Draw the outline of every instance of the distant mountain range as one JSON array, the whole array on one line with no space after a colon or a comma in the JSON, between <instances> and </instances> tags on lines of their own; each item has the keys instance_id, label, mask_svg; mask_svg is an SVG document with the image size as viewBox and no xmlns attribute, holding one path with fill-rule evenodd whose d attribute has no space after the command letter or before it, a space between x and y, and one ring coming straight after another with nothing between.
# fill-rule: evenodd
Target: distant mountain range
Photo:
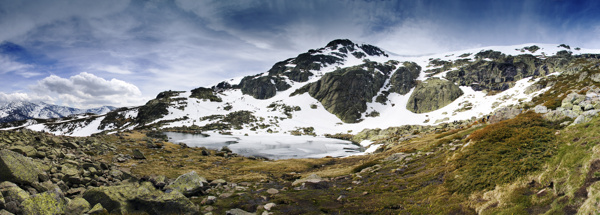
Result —
<instances>
[{"instance_id":1,"label":"distant mountain range","mask_svg":"<svg viewBox=\"0 0 600 215\"><path fill-rule=\"evenodd\" d=\"M116 109L116 107L108 106L104 106L96 108L86 109L82 109L48 104L41 102L32 102L19 101L15 102L0 104L0 123L4 123L16 121L20 121L30 119L46 119L61 118L77 114L90 113L100 115L105 114Z\"/></svg>"}]
</instances>

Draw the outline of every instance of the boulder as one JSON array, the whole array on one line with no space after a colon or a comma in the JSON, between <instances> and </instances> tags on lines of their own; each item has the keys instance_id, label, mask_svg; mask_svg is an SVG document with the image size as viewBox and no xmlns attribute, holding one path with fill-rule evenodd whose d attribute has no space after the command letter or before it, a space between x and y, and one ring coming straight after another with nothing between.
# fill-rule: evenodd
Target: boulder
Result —
<instances>
[{"instance_id":1,"label":"boulder","mask_svg":"<svg viewBox=\"0 0 600 215\"><path fill-rule=\"evenodd\" d=\"M59 189L53 189L55 190L48 191L40 194L34 195L22 202L22 205L24 214L49 214L47 215L56 214L61 214L65 213L65 210L67 206L67 201L64 197L63 192Z\"/></svg>"},{"instance_id":2,"label":"boulder","mask_svg":"<svg viewBox=\"0 0 600 215\"><path fill-rule=\"evenodd\" d=\"M308 177L296 180L292 183L292 186L302 185L300 184L304 183L319 183L323 181L324 181L321 177L315 174L313 174L309 176Z\"/></svg>"},{"instance_id":3,"label":"boulder","mask_svg":"<svg viewBox=\"0 0 600 215\"><path fill-rule=\"evenodd\" d=\"M388 161L399 162L403 161L404 159L410 156L411 156L411 154L405 153L397 153L393 154L384 159L384 161Z\"/></svg>"},{"instance_id":4,"label":"boulder","mask_svg":"<svg viewBox=\"0 0 600 215\"><path fill-rule=\"evenodd\" d=\"M186 196L191 196L196 195L200 193L207 188L208 183L206 179L200 176L194 171L187 173L180 176L171 184L164 188L178 191Z\"/></svg>"},{"instance_id":5,"label":"boulder","mask_svg":"<svg viewBox=\"0 0 600 215\"><path fill-rule=\"evenodd\" d=\"M600 110L592 110L584 112L575 119L571 125L582 124L582 123L586 123L592 120L593 117L597 116L600 111Z\"/></svg>"},{"instance_id":6,"label":"boulder","mask_svg":"<svg viewBox=\"0 0 600 215\"><path fill-rule=\"evenodd\" d=\"M38 176L40 173L38 166L31 158L28 158L16 152L11 151L6 149L0 151L0 179L9 181L21 184L26 184L28 185L38 181Z\"/></svg>"},{"instance_id":7,"label":"boulder","mask_svg":"<svg viewBox=\"0 0 600 215\"><path fill-rule=\"evenodd\" d=\"M16 145L10 147L9 150L13 151L28 157L34 157L37 155L37 151L33 146L23 145Z\"/></svg>"},{"instance_id":8,"label":"boulder","mask_svg":"<svg viewBox=\"0 0 600 215\"><path fill-rule=\"evenodd\" d=\"M1 211L0 209L0 215L14 215L14 214L6 210L2 209Z\"/></svg>"},{"instance_id":9,"label":"boulder","mask_svg":"<svg viewBox=\"0 0 600 215\"><path fill-rule=\"evenodd\" d=\"M25 200L30 197L29 193L28 193L15 184L11 182L6 181L1 183L0 184L0 192L4 198L4 202L8 203L12 201L15 201L19 203L23 202Z\"/></svg>"},{"instance_id":10,"label":"boulder","mask_svg":"<svg viewBox=\"0 0 600 215\"><path fill-rule=\"evenodd\" d=\"M156 188L161 189L165 187L168 181L169 180L165 177L167 176L159 175L157 176L151 176L149 179L149 180Z\"/></svg>"},{"instance_id":11,"label":"boulder","mask_svg":"<svg viewBox=\"0 0 600 215\"><path fill-rule=\"evenodd\" d=\"M277 205L274 203L267 203L264 207L265 210L269 211L274 207Z\"/></svg>"},{"instance_id":12,"label":"boulder","mask_svg":"<svg viewBox=\"0 0 600 215\"><path fill-rule=\"evenodd\" d=\"M591 80L595 82L600 82L600 73L594 73L596 74L592 74L590 77Z\"/></svg>"},{"instance_id":13,"label":"boulder","mask_svg":"<svg viewBox=\"0 0 600 215\"><path fill-rule=\"evenodd\" d=\"M280 193L279 192L279 190L272 188L271 188L266 191L266 192L272 195Z\"/></svg>"},{"instance_id":14,"label":"boulder","mask_svg":"<svg viewBox=\"0 0 600 215\"><path fill-rule=\"evenodd\" d=\"M490 124L491 123L496 123L505 120L514 118L522 112L522 109L513 107L502 107L495 111L489 119Z\"/></svg>"},{"instance_id":15,"label":"boulder","mask_svg":"<svg viewBox=\"0 0 600 215\"><path fill-rule=\"evenodd\" d=\"M133 158L136 159L146 159L145 155L138 149L134 149L133 152Z\"/></svg>"},{"instance_id":16,"label":"boulder","mask_svg":"<svg viewBox=\"0 0 600 215\"><path fill-rule=\"evenodd\" d=\"M441 108L449 104L462 95L463 95L463 92L458 86L451 82L437 78L430 78L425 82L418 84L413 92L410 97L406 108L411 111L415 113L424 113L433 111Z\"/></svg>"},{"instance_id":17,"label":"boulder","mask_svg":"<svg viewBox=\"0 0 600 215\"><path fill-rule=\"evenodd\" d=\"M103 204L97 203L94 207L87 212L87 214L92 215L108 215L108 211L101 205Z\"/></svg>"},{"instance_id":18,"label":"boulder","mask_svg":"<svg viewBox=\"0 0 600 215\"><path fill-rule=\"evenodd\" d=\"M68 203L66 209L66 215L73 215L84 214L84 213L89 211L91 206L89 202L86 200L80 197L76 197L78 198L75 198Z\"/></svg>"},{"instance_id":19,"label":"boulder","mask_svg":"<svg viewBox=\"0 0 600 215\"><path fill-rule=\"evenodd\" d=\"M196 214L199 210L197 206L179 192L172 192L164 193L156 188L149 182L145 182L141 184L130 183L117 186L97 187L89 189L83 194L83 198L91 204L95 205L99 203L108 211L111 213L123 214L130 213L167 214Z\"/></svg>"},{"instance_id":20,"label":"boulder","mask_svg":"<svg viewBox=\"0 0 600 215\"><path fill-rule=\"evenodd\" d=\"M257 213L252 213L245 211L241 209L235 208L236 209L231 209L227 211L226 210L226 215L254 215Z\"/></svg>"},{"instance_id":21,"label":"boulder","mask_svg":"<svg viewBox=\"0 0 600 215\"><path fill-rule=\"evenodd\" d=\"M548 112L548 111L547 107L546 107L542 105L538 105L534 107L535 114L536 113L538 113L543 114Z\"/></svg>"}]
</instances>

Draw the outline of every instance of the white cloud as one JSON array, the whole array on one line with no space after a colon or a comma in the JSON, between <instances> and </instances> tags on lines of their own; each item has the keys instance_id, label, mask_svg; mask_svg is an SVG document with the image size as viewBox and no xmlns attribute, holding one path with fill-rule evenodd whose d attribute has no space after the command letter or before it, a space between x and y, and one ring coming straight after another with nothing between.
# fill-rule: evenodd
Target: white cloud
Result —
<instances>
[{"instance_id":1,"label":"white cloud","mask_svg":"<svg viewBox=\"0 0 600 215\"><path fill-rule=\"evenodd\" d=\"M0 55L0 74L14 73L14 74L22 76L26 78L42 75L42 73L37 72L33 71L34 67L33 65L20 63L21 62L14 61L9 57L8 56Z\"/></svg>"},{"instance_id":2,"label":"white cloud","mask_svg":"<svg viewBox=\"0 0 600 215\"><path fill-rule=\"evenodd\" d=\"M139 105L143 104L146 98L142 98L142 94L138 87L130 83L116 79L107 80L89 73L84 72L67 79L52 75L41 80L35 85L31 87L36 96L41 97L47 96L56 98L64 104L76 107L86 108L105 105L124 106Z\"/></svg>"},{"instance_id":3,"label":"white cloud","mask_svg":"<svg viewBox=\"0 0 600 215\"><path fill-rule=\"evenodd\" d=\"M21 92L8 93L0 92L0 103L10 102L17 101L24 101L31 102L42 101L48 103L52 103L56 100L49 96L40 96L32 94L29 94Z\"/></svg>"}]
</instances>

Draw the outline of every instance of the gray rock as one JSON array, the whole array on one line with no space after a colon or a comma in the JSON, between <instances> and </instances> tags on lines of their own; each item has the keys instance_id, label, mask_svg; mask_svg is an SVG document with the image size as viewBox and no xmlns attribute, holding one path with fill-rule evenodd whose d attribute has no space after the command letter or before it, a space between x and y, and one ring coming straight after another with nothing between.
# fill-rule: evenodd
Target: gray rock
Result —
<instances>
[{"instance_id":1,"label":"gray rock","mask_svg":"<svg viewBox=\"0 0 600 215\"><path fill-rule=\"evenodd\" d=\"M568 110L572 110L572 109L574 105L570 102L565 102L563 101L561 105L561 107Z\"/></svg>"},{"instance_id":2,"label":"gray rock","mask_svg":"<svg viewBox=\"0 0 600 215\"><path fill-rule=\"evenodd\" d=\"M433 111L443 107L449 104L462 95L463 95L463 91L456 85L454 83L436 78L431 78L425 82L417 85L410 97L406 108L411 111L415 113L424 113Z\"/></svg>"},{"instance_id":3,"label":"gray rock","mask_svg":"<svg viewBox=\"0 0 600 215\"><path fill-rule=\"evenodd\" d=\"M202 202L202 204L207 205L211 205L215 203L217 199L217 197L213 196L207 196Z\"/></svg>"},{"instance_id":4,"label":"gray rock","mask_svg":"<svg viewBox=\"0 0 600 215\"><path fill-rule=\"evenodd\" d=\"M496 110L489 119L490 124L491 123L496 123L505 120L514 118L522 112L522 109L513 107L503 107Z\"/></svg>"},{"instance_id":5,"label":"gray rock","mask_svg":"<svg viewBox=\"0 0 600 215\"><path fill-rule=\"evenodd\" d=\"M589 110L594 109L594 105L590 103L587 103L584 107L584 111L588 111Z\"/></svg>"},{"instance_id":6,"label":"gray rock","mask_svg":"<svg viewBox=\"0 0 600 215\"><path fill-rule=\"evenodd\" d=\"M591 80L595 82L600 82L600 73L595 73L597 74L592 74L590 77Z\"/></svg>"},{"instance_id":7,"label":"gray rock","mask_svg":"<svg viewBox=\"0 0 600 215\"><path fill-rule=\"evenodd\" d=\"M75 149L80 147L79 146L77 143L70 141L66 141L68 142L64 142L63 145L67 147Z\"/></svg>"},{"instance_id":8,"label":"gray rock","mask_svg":"<svg viewBox=\"0 0 600 215\"><path fill-rule=\"evenodd\" d=\"M75 215L84 214L84 213L89 211L91 206L89 202L88 201L82 198L78 197L68 202L66 209L66 215Z\"/></svg>"},{"instance_id":9,"label":"gray rock","mask_svg":"<svg viewBox=\"0 0 600 215\"><path fill-rule=\"evenodd\" d=\"M597 116L600 111L600 110L592 110L584 112L575 119L570 125L575 125L579 124L586 123L592 120L593 117Z\"/></svg>"},{"instance_id":10,"label":"gray rock","mask_svg":"<svg viewBox=\"0 0 600 215\"><path fill-rule=\"evenodd\" d=\"M168 182L168 178L167 180L166 176L160 175L156 176L151 176L149 179L149 180L156 188L160 189L164 188L167 184Z\"/></svg>"},{"instance_id":11,"label":"gray rock","mask_svg":"<svg viewBox=\"0 0 600 215\"><path fill-rule=\"evenodd\" d=\"M22 206L23 208L24 214L61 214L65 213L65 210L67 206L67 202L61 190L57 188L58 189L51 190L40 194L34 195L22 202Z\"/></svg>"},{"instance_id":12,"label":"gray rock","mask_svg":"<svg viewBox=\"0 0 600 215\"><path fill-rule=\"evenodd\" d=\"M199 210L198 206L193 203L179 192L170 192L166 193L156 189L150 182L145 182L141 184L136 184L128 183L117 186L97 187L89 189L83 194L83 198L91 204L100 204L111 213L126 214L136 214L144 212L150 214L196 214Z\"/></svg>"},{"instance_id":13,"label":"gray rock","mask_svg":"<svg viewBox=\"0 0 600 215\"><path fill-rule=\"evenodd\" d=\"M37 153L37 151L33 146L23 145L17 145L9 147L9 150L13 151L26 156L29 157L36 157Z\"/></svg>"},{"instance_id":14,"label":"gray rock","mask_svg":"<svg viewBox=\"0 0 600 215\"><path fill-rule=\"evenodd\" d=\"M208 183L206 179L200 176L194 171L187 173L180 176L171 184L164 188L169 189L175 190L187 196L191 196L199 194L205 189L207 188Z\"/></svg>"},{"instance_id":15,"label":"gray rock","mask_svg":"<svg viewBox=\"0 0 600 215\"><path fill-rule=\"evenodd\" d=\"M87 212L87 214L92 215L108 214L108 211L103 207L101 203L97 203L94 207Z\"/></svg>"},{"instance_id":16,"label":"gray rock","mask_svg":"<svg viewBox=\"0 0 600 215\"><path fill-rule=\"evenodd\" d=\"M267 203L264 207L265 210L269 211L274 207L277 205L274 203Z\"/></svg>"},{"instance_id":17,"label":"gray rock","mask_svg":"<svg viewBox=\"0 0 600 215\"><path fill-rule=\"evenodd\" d=\"M406 158L410 156L411 156L411 154L403 153L397 153L393 154L384 159L384 161L389 161L400 162L404 160Z\"/></svg>"},{"instance_id":18,"label":"gray rock","mask_svg":"<svg viewBox=\"0 0 600 215\"><path fill-rule=\"evenodd\" d=\"M38 181L38 176L41 172L38 167L39 165L30 158L28 158L18 153L6 149L0 151L0 177L2 180L6 180L22 184L31 184Z\"/></svg>"},{"instance_id":19,"label":"gray rock","mask_svg":"<svg viewBox=\"0 0 600 215\"><path fill-rule=\"evenodd\" d=\"M579 114L581 114L583 111L582 107L578 105L574 105L572 109L574 113Z\"/></svg>"},{"instance_id":20,"label":"gray rock","mask_svg":"<svg viewBox=\"0 0 600 215\"><path fill-rule=\"evenodd\" d=\"M234 209L233 209L226 211L226 215L254 215L257 213L252 213L245 211L241 209L236 208Z\"/></svg>"},{"instance_id":21,"label":"gray rock","mask_svg":"<svg viewBox=\"0 0 600 215\"><path fill-rule=\"evenodd\" d=\"M0 215L14 215L14 214L6 210L2 209L1 211L0 209Z\"/></svg>"},{"instance_id":22,"label":"gray rock","mask_svg":"<svg viewBox=\"0 0 600 215\"><path fill-rule=\"evenodd\" d=\"M587 72L584 72L580 73L580 75L577 81L580 82L584 81L585 79L588 75L588 74Z\"/></svg>"},{"instance_id":23,"label":"gray rock","mask_svg":"<svg viewBox=\"0 0 600 215\"><path fill-rule=\"evenodd\" d=\"M134 149L133 152L133 158L136 159L146 159L145 155L138 149Z\"/></svg>"},{"instance_id":24,"label":"gray rock","mask_svg":"<svg viewBox=\"0 0 600 215\"><path fill-rule=\"evenodd\" d=\"M225 185L228 183L225 180L221 179L217 179L210 182L211 187L212 186Z\"/></svg>"},{"instance_id":25,"label":"gray rock","mask_svg":"<svg viewBox=\"0 0 600 215\"><path fill-rule=\"evenodd\" d=\"M547 107L546 107L542 105L537 105L537 107L536 105L534 109L535 113L537 113L544 114L548 112L548 111Z\"/></svg>"},{"instance_id":26,"label":"gray rock","mask_svg":"<svg viewBox=\"0 0 600 215\"><path fill-rule=\"evenodd\" d=\"M280 193L279 192L279 190L272 188L271 188L266 191L266 192L272 195Z\"/></svg>"},{"instance_id":27,"label":"gray rock","mask_svg":"<svg viewBox=\"0 0 600 215\"><path fill-rule=\"evenodd\" d=\"M295 180L292 184L292 186L300 185L300 184L308 182L311 183L319 183L323 181L323 179L319 176L315 174L313 174L305 178Z\"/></svg>"}]
</instances>

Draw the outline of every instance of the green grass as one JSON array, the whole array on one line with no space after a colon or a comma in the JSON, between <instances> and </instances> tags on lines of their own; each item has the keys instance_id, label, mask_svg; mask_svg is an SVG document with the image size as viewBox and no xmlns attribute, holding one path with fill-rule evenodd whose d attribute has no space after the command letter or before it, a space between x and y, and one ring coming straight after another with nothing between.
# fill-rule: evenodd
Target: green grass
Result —
<instances>
[{"instance_id":1,"label":"green grass","mask_svg":"<svg viewBox=\"0 0 600 215\"><path fill-rule=\"evenodd\" d=\"M468 140L473 141L466 151L465 151L456 158L457 171L453 172L448 179L447 187L453 192L466 193L493 188L496 184L500 184L510 182L533 171L540 170L545 161L552 156L556 149L554 131L549 123L545 122L539 115L532 113L524 113L515 118L490 125L474 132L469 136Z\"/></svg>"}]
</instances>

